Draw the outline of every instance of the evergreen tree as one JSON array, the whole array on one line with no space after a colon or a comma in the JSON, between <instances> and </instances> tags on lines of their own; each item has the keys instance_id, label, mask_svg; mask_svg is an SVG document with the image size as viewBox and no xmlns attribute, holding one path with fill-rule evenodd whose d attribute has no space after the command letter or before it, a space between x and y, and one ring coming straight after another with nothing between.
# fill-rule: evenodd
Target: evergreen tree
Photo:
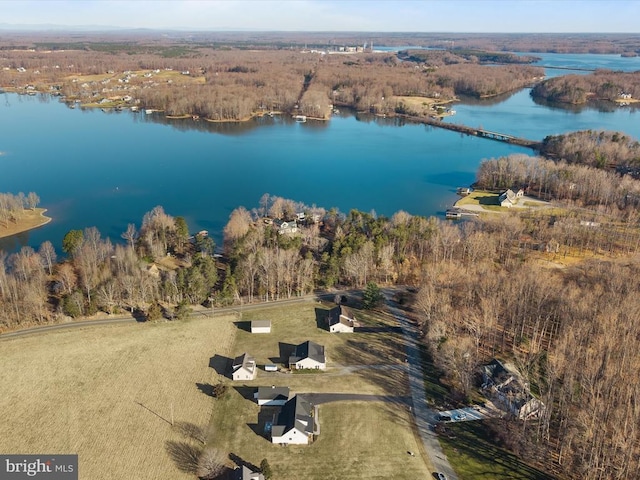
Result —
<instances>
[{"instance_id":1,"label":"evergreen tree","mask_svg":"<svg viewBox=\"0 0 640 480\"><path fill-rule=\"evenodd\" d=\"M384 298L380 289L377 284L373 282L368 282L363 294L363 309L371 309L379 305Z\"/></svg>"}]
</instances>

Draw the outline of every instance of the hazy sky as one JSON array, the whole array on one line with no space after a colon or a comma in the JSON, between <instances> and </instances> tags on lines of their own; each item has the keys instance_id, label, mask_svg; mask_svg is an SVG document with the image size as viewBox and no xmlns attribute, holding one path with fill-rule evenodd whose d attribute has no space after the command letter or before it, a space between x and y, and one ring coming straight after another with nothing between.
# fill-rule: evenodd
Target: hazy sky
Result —
<instances>
[{"instance_id":1,"label":"hazy sky","mask_svg":"<svg viewBox=\"0 0 640 480\"><path fill-rule=\"evenodd\" d=\"M230 30L345 31L492 32L613 32L640 33L640 0L333 0L75 0L0 0L0 23L27 25L48 24L79 26L92 25L143 28L219 29Z\"/></svg>"}]
</instances>

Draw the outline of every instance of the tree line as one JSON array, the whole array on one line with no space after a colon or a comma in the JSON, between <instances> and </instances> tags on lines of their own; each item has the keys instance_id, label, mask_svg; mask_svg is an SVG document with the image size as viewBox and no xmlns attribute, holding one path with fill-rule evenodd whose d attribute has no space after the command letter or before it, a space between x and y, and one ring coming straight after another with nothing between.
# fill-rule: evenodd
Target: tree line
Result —
<instances>
[{"instance_id":1,"label":"tree line","mask_svg":"<svg viewBox=\"0 0 640 480\"><path fill-rule=\"evenodd\" d=\"M22 192L20 192L16 195L9 193L0 193L0 226L9 227L11 223L17 223L24 215L26 209L34 210L40 202L39 196L34 192L30 192L26 195Z\"/></svg>"},{"instance_id":2,"label":"tree line","mask_svg":"<svg viewBox=\"0 0 640 480\"><path fill-rule=\"evenodd\" d=\"M588 75L579 75L573 74L560 76L548 79L535 85L531 92L533 98L554 102L574 104L583 104L593 100L604 100L609 101L624 100L622 95L626 94L635 99L640 98L640 72L615 72L607 70L600 70Z\"/></svg>"},{"instance_id":3,"label":"tree line","mask_svg":"<svg viewBox=\"0 0 640 480\"><path fill-rule=\"evenodd\" d=\"M333 104L347 106L357 110L383 114L395 114L400 103L397 96L414 96L435 97L442 101L451 100L457 95L492 96L526 86L542 74L541 68L522 65L488 66L471 63L433 65L402 61L393 53L362 53L351 55L323 55L318 52L279 49L251 51L234 49L220 50L204 46L191 46L186 54L168 58L154 49L134 49L128 52L103 50L66 50L62 51L18 50L3 51L0 60L0 85L20 92L35 91L60 95L71 101L93 104L105 99L131 97L130 103L139 102L140 107L163 110L167 115L191 115L218 121L237 121L275 111L328 119ZM159 73L167 70L186 73L185 77L168 79ZM146 71L151 77L126 75L122 73Z\"/></svg>"}]
</instances>

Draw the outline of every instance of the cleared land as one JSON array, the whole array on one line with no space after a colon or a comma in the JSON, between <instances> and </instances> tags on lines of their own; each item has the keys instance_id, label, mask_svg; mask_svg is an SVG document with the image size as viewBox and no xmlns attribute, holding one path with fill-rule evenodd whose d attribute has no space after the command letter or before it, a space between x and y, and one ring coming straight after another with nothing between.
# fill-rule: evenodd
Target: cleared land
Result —
<instances>
[{"instance_id":1,"label":"cleared land","mask_svg":"<svg viewBox=\"0 0 640 480\"><path fill-rule=\"evenodd\" d=\"M13 235L39 227L50 222L51 218L44 215L47 209L37 208L34 210L25 210L23 215L16 223L10 222L6 225L0 225L0 238L7 237Z\"/></svg>"},{"instance_id":2,"label":"cleared land","mask_svg":"<svg viewBox=\"0 0 640 480\"><path fill-rule=\"evenodd\" d=\"M137 479L191 479L195 477L177 469L167 450L167 441L196 448L198 443L185 439L170 426L173 409L173 420L207 426L213 405L211 398L201 393L196 384L212 382L213 373L208 360L216 354L227 355L236 333L231 318L202 319L171 323L119 325L62 331L7 340L0 343L0 404L3 420L0 424L0 452L9 453L79 453L80 478L90 480Z\"/></svg>"},{"instance_id":3,"label":"cleared land","mask_svg":"<svg viewBox=\"0 0 640 480\"><path fill-rule=\"evenodd\" d=\"M261 370L256 380L248 382L232 382L226 378L221 378L231 386L225 398L215 400L209 435L209 443L236 455L246 462L257 465L266 457L273 468L275 480L298 478L317 479L403 479L430 478L432 470L424 461L421 448L415 436L410 412L407 406L398 403L347 401L324 404L319 407L320 434L310 446L274 446L264 433L265 422L272 421L275 411L258 407L251 399L257 385L289 386L293 393L324 392L407 396L407 381L404 366L404 342L401 334L391 331L332 334L319 328L330 305L308 303L296 307L274 308L245 313L237 326L236 342L232 349L234 355L248 352L255 356L258 365L281 362L291 346L306 340L312 340L325 345L328 362L326 372L309 374L268 373ZM391 317L375 313L364 314L356 310L356 317L364 326L388 328L397 325ZM267 319L272 321L272 334L251 334L248 330L251 319ZM214 363L218 369L231 359L218 358ZM416 453L416 457L409 456L408 451Z\"/></svg>"},{"instance_id":4,"label":"cleared land","mask_svg":"<svg viewBox=\"0 0 640 480\"><path fill-rule=\"evenodd\" d=\"M383 331L349 334L331 334L317 327L330 307L313 301L294 306L267 308L230 316L151 324L131 324L82 328L1 341L0 363L17 367L0 370L0 409L6 413L0 427L0 451L7 453L79 453L81 479L192 479L186 458L201 447L196 441L182 437L170 424L172 420L208 427L208 443L255 465L267 457L274 471L274 480L295 478L322 479L401 479L428 478L432 469L424 461L408 407L400 403L348 401L324 404L319 407L321 433L313 445L294 447L275 446L262 434L265 420L275 412L262 412L251 399L257 385L286 385L296 392L327 392L403 396L407 394L402 334L386 329L395 325L392 318L382 314L357 314L358 320L368 327L381 327ZM260 373L256 381L234 383L222 375L231 357L248 350L260 363L277 363L290 346L308 339L322 343L327 348L329 367L326 372L314 374ZM272 334L250 334L246 329L250 319L271 319ZM229 391L223 399L212 399L201 391L221 380L229 384Z\"/></svg>"}]
</instances>

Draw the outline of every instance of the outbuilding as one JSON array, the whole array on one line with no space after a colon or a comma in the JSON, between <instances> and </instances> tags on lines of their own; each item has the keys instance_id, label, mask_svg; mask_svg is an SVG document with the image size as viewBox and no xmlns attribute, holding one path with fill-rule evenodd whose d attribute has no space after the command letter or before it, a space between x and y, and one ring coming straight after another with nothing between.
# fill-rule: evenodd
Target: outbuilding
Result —
<instances>
[{"instance_id":1,"label":"outbuilding","mask_svg":"<svg viewBox=\"0 0 640 480\"><path fill-rule=\"evenodd\" d=\"M251 333L271 333L271 321L269 320L255 320L251 321Z\"/></svg>"}]
</instances>

